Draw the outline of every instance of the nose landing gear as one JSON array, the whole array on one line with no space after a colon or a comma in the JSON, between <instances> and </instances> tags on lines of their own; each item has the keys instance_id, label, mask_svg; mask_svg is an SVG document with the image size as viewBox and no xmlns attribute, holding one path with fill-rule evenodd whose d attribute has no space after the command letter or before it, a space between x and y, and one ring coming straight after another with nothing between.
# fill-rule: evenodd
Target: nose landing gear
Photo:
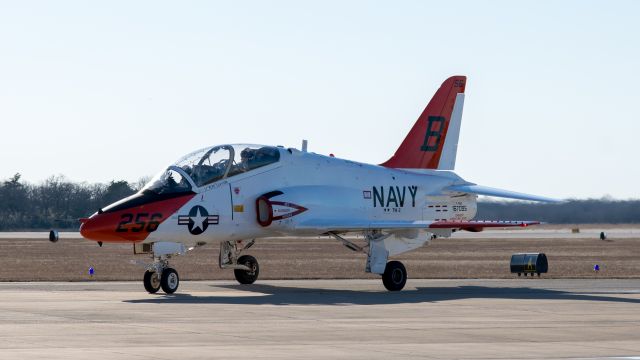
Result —
<instances>
[{"instance_id":1,"label":"nose landing gear","mask_svg":"<svg viewBox=\"0 0 640 360\"><path fill-rule=\"evenodd\" d=\"M157 242L146 246L141 246L138 253L136 247L134 247L134 254L150 254L153 261L152 263L137 261L135 263L144 267L146 270L143 277L143 283L146 291L152 294L156 293L161 289L167 294L172 294L176 292L179 286L179 277L177 271L169 266L169 259L173 256L182 255L196 247L186 249L183 244L171 242Z\"/></svg>"},{"instance_id":2,"label":"nose landing gear","mask_svg":"<svg viewBox=\"0 0 640 360\"><path fill-rule=\"evenodd\" d=\"M169 266L167 259L160 258L150 265L148 267L144 274L143 281L144 286L147 292L153 294L158 292L160 288L167 294L172 294L177 291L179 284L179 277L177 271Z\"/></svg>"}]
</instances>

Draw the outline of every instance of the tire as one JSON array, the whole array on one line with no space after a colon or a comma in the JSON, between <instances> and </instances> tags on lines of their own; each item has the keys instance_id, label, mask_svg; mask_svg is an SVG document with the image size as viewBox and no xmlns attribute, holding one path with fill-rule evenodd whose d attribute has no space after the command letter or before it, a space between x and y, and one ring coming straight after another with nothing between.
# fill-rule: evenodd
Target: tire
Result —
<instances>
[{"instance_id":1,"label":"tire","mask_svg":"<svg viewBox=\"0 0 640 360\"><path fill-rule=\"evenodd\" d=\"M237 281L241 284L252 284L258 279L259 273L259 265L257 261L253 256L248 255L244 255L238 258L237 264L245 265L253 270L249 271L240 269L234 269L234 274Z\"/></svg>"},{"instance_id":2,"label":"tire","mask_svg":"<svg viewBox=\"0 0 640 360\"><path fill-rule=\"evenodd\" d=\"M144 286L147 292L151 294L157 293L161 286L160 281L157 276L156 272L147 270L144 274L143 281Z\"/></svg>"},{"instance_id":3,"label":"tire","mask_svg":"<svg viewBox=\"0 0 640 360\"><path fill-rule=\"evenodd\" d=\"M403 289L406 283L407 279L407 273L406 269L402 263L398 261L391 261L386 264L384 275L383 273L382 277L383 283L386 289L390 291L399 291Z\"/></svg>"},{"instance_id":4,"label":"tire","mask_svg":"<svg viewBox=\"0 0 640 360\"><path fill-rule=\"evenodd\" d=\"M176 270L172 268L166 268L162 273L161 279L160 283L163 291L167 294L172 294L178 289L179 283L179 278L178 274Z\"/></svg>"}]
</instances>

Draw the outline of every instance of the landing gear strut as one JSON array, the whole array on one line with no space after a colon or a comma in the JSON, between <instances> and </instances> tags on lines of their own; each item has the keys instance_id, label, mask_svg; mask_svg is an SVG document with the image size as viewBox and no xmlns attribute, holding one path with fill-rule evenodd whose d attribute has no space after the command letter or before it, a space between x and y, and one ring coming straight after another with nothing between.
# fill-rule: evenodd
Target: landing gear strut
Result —
<instances>
[{"instance_id":1,"label":"landing gear strut","mask_svg":"<svg viewBox=\"0 0 640 360\"><path fill-rule=\"evenodd\" d=\"M234 270L234 274L237 281L241 284L252 284L258 279L259 273L259 265L257 261L253 256L247 255L239 256L243 251L251 247L255 243L255 239L247 242L240 240L238 241L226 241L221 243L220 248L219 266L223 269L229 268Z\"/></svg>"},{"instance_id":2,"label":"landing gear strut","mask_svg":"<svg viewBox=\"0 0 640 360\"><path fill-rule=\"evenodd\" d=\"M383 234L378 231L372 231L364 234L369 245L366 272L381 274L383 284L386 289L390 291L399 291L403 289L407 280L407 273L406 269L402 263L398 261L388 261L390 251L385 244L385 240L391 235Z\"/></svg>"}]
</instances>

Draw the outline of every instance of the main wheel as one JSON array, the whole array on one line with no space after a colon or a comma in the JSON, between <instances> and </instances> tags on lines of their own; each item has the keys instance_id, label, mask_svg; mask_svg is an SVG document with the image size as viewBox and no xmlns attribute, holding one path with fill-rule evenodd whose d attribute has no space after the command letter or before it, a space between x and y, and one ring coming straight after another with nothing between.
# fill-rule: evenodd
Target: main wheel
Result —
<instances>
[{"instance_id":1,"label":"main wheel","mask_svg":"<svg viewBox=\"0 0 640 360\"><path fill-rule=\"evenodd\" d=\"M166 294L172 294L178 289L179 283L179 278L178 274L176 270L172 268L167 268L163 270L160 283L163 290Z\"/></svg>"},{"instance_id":2,"label":"main wheel","mask_svg":"<svg viewBox=\"0 0 640 360\"><path fill-rule=\"evenodd\" d=\"M156 293L160 288L161 287L160 282L160 280L155 271L151 271L147 270L144 274L143 282L146 290L147 291L152 294Z\"/></svg>"},{"instance_id":3,"label":"main wheel","mask_svg":"<svg viewBox=\"0 0 640 360\"><path fill-rule=\"evenodd\" d=\"M386 264L384 275L383 273L382 277L383 283L386 289L390 291L397 291L401 290L405 286L407 279L407 273L406 269L402 263L398 261L391 261Z\"/></svg>"},{"instance_id":4,"label":"main wheel","mask_svg":"<svg viewBox=\"0 0 640 360\"><path fill-rule=\"evenodd\" d=\"M234 269L234 274L237 281L241 284L251 284L255 282L258 278L259 272L259 266L257 260L252 256L248 255L244 255L237 259L239 260L236 263L244 265L250 268L251 270Z\"/></svg>"}]
</instances>

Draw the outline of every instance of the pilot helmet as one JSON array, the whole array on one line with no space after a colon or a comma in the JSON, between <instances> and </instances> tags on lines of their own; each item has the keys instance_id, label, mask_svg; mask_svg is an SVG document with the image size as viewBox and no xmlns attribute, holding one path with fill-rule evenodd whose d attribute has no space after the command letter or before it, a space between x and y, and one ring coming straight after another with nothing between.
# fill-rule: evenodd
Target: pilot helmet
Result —
<instances>
[{"instance_id":1,"label":"pilot helmet","mask_svg":"<svg viewBox=\"0 0 640 360\"><path fill-rule=\"evenodd\" d=\"M245 148L245 149L241 151L241 158L249 160L254 158L255 156L255 150L249 148Z\"/></svg>"}]
</instances>

